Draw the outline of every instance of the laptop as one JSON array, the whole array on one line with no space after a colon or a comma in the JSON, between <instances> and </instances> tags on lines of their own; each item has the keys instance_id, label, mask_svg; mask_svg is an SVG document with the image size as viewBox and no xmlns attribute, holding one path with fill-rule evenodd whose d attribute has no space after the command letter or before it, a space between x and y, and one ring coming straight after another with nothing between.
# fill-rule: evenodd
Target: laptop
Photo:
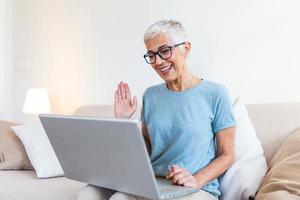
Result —
<instances>
[{"instance_id":1,"label":"laptop","mask_svg":"<svg viewBox=\"0 0 300 200\"><path fill-rule=\"evenodd\" d=\"M97 186L127 193L151 199L168 199L186 195L197 191L200 189L174 185L167 179L155 177L143 137L139 127L139 120L76 116L46 115L39 115L40 119L54 150L63 169L66 177L91 184Z\"/></svg>"}]
</instances>

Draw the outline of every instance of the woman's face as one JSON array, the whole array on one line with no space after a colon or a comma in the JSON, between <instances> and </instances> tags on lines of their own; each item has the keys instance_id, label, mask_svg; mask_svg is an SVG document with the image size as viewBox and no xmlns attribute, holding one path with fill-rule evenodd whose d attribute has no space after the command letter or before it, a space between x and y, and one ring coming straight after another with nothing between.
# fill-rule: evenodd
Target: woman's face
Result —
<instances>
[{"instance_id":1,"label":"woman's face","mask_svg":"<svg viewBox=\"0 0 300 200\"><path fill-rule=\"evenodd\" d=\"M186 70L185 65L185 60L188 56L190 49L190 44L191 43L187 42L181 46L183 46L183 51L180 50L178 46L171 49L172 53L171 57L165 60L156 55L155 62L151 64L154 70L158 73L161 78L167 82L173 81L178 79L183 73ZM156 52L165 48L163 47L169 46L173 46L174 44L170 42L168 38L164 35L163 34L159 34L153 38L145 42L145 43L148 53L155 52Z\"/></svg>"}]
</instances>

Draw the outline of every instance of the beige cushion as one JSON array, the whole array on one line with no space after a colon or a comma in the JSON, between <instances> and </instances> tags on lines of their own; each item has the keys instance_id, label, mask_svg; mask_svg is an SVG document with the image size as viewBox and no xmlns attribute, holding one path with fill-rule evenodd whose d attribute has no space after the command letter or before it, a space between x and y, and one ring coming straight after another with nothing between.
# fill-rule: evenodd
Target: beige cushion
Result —
<instances>
[{"instance_id":1,"label":"beige cushion","mask_svg":"<svg viewBox=\"0 0 300 200\"><path fill-rule=\"evenodd\" d=\"M12 124L14 123L4 121L0 121L0 170L15 169L33 169L28 158L23 145L19 139L12 130L11 126L16 124Z\"/></svg>"},{"instance_id":2,"label":"beige cushion","mask_svg":"<svg viewBox=\"0 0 300 200\"><path fill-rule=\"evenodd\" d=\"M247 109L251 120L256 130L257 135L261 142L263 146L266 159L269 167L270 162L276 151L279 147L282 142L292 133L297 129L300 128L300 102L296 102L292 103L277 103L255 104L248 104Z\"/></svg>"},{"instance_id":3,"label":"beige cushion","mask_svg":"<svg viewBox=\"0 0 300 200\"><path fill-rule=\"evenodd\" d=\"M300 130L296 131L285 140L285 141L280 147L271 161L270 164L271 169L265 177L256 197L257 200L280 199L300 199Z\"/></svg>"}]
</instances>

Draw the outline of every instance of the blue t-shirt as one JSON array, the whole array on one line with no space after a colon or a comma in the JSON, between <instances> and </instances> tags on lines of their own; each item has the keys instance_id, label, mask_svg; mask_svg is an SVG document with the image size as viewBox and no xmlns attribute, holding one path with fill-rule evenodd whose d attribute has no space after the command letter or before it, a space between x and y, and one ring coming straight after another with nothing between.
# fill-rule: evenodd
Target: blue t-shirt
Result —
<instances>
[{"instance_id":1,"label":"blue t-shirt","mask_svg":"<svg viewBox=\"0 0 300 200\"><path fill-rule=\"evenodd\" d=\"M187 90L179 92L175 92L168 89L165 83L150 87L145 92L143 96L143 106L141 118L142 122L146 124L151 143L151 153L150 157L155 175L165 177L171 165L175 164L187 169L190 173L194 174L205 167L215 159L216 155L215 134L223 129L231 127L235 125L234 115L233 117L231 102L226 88L219 84L209 81L203 80L201 83ZM218 179L214 179L203 187L202 189L216 196L220 195Z\"/></svg>"}]
</instances>

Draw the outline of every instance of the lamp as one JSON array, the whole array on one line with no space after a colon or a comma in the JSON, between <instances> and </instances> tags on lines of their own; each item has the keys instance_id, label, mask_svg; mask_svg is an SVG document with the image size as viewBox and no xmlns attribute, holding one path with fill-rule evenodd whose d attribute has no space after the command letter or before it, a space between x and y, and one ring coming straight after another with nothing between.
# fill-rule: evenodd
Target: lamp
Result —
<instances>
[{"instance_id":1,"label":"lamp","mask_svg":"<svg viewBox=\"0 0 300 200\"><path fill-rule=\"evenodd\" d=\"M42 88L29 88L27 92L23 108L23 113L28 114L50 114L51 112L51 108L50 106L48 94L46 89Z\"/></svg>"}]
</instances>

